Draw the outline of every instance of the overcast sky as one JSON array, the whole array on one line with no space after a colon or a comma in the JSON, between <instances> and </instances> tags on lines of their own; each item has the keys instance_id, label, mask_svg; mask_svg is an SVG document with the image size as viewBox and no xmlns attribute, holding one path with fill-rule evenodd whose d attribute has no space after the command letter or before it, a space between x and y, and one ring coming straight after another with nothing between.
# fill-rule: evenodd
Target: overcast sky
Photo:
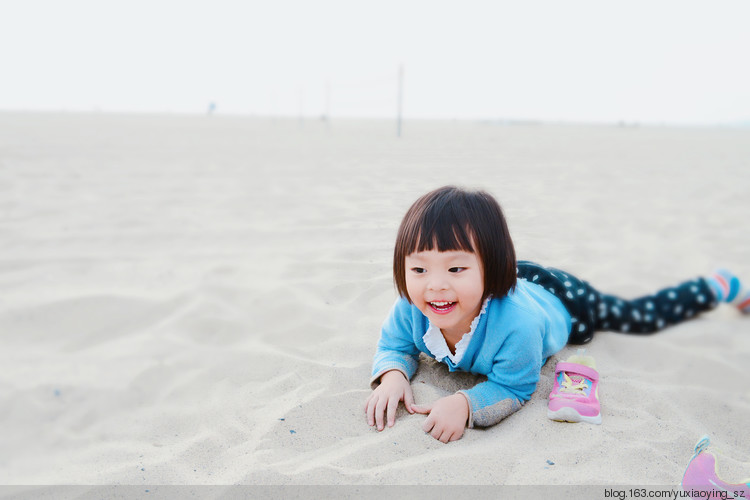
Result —
<instances>
[{"instance_id":1,"label":"overcast sky","mask_svg":"<svg viewBox=\"0 0 750 500\"><path fill-rule=\"evenodd\" d=\"M212 1L0 0L0 110L46 110L204 113L212 101L220 114L237 114L346 117L353 116L392 117L396 114L398 67L404 65L404 118L515 119L708 123L750 121L750 0L580 0L401 1L313 0Z\"/></svg>"}]
</instances>

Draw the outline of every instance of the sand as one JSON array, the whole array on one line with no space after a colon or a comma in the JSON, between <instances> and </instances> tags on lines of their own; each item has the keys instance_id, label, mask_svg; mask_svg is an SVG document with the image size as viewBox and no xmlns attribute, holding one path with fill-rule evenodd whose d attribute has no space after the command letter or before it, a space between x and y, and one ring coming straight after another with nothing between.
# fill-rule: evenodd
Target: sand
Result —
<instances>
[{"instance_id":1,"label":"sand","mask_svg":"<svg viewBox=\"0 0 750 500\"><path fill-rule=\"evenodd\" d=\"M401 414L395 427L379 433L366 425L363 408L379 328L395 298L390 266L395 230L408 205L427 190L450 183L486 189L498 197L506 212L519 257L570 270L603 290L632 297L726 266L749 280L750 129L423 122L405 122L403 138L395 138L395 123L383 121L307 121L237 117L1 113L0 130L0 484L257 484L472 484L571 485L590 484L678 485L697 439L707 433L728 458L726 476L750 473L738 462L750 460L748 360L750 356L750 320L727 306L650 337L600 332L587 347L600 366L603 421L601 426L552 422L545 417L554 364L576 351L570 346L547 361L534 397L518 412L492 428L468 430L460 441L445 446L420 431L424 416ZM477 382L474 376L452 377L439 365L424 361L413 382L416 400L426 402Z\"/></svg>"}]
</instances>

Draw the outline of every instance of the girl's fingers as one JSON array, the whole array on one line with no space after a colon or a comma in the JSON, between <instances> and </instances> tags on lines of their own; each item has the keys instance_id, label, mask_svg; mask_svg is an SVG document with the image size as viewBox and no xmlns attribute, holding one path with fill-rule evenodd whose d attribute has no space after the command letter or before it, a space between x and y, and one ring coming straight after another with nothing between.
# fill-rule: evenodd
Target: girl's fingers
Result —
<instances>
[{"instance_id":1,"label":"girl's fingers","mask_svg":"<svg viewBox=\"0 0 750 500\"><path fill-rule=\"evenodd\" d=\"M430 413L432 409L432 405L416 405L412 404L411 406L413 410L417 413L424 414L428 414Z\"/></svg>"},{"instance_id":2,"label":"girl's fingers","mask_svg":"<svg viewBox=\"0 0 750 500\"><path fill-rule=\"evenodd\" d=\"M439 440L443 443L446 444L452 440L452 434L448 431L444 431L441 435Z\"/></svg>"},{"instance_id":3,"label":"girl's fingers","mask_svg":"<svg viewBox=\"0 0 750 500\"><path fill-rule=\"evenodd\" d=\"M413 394L410 387L405 391L404 398L404 405L408 412L412 414L416 411L413 409L414 405L414 401Z\"/></svg>"},{"instance_id":4,"label":"girl's fingers","mask_svg":"<svg viewBox=\"0 0 750 500\"><path fill-rule=\"evenodd\" d=\"M432 431L430 433L431 436L437 440L440 440L440 437L442 433L442 430L436 427L433 427Z\"/></svg>"},{"instance_id":5,"label":"girl's fingers","mask_svg":"<svg viewBox=\"0 0 750 500\"><path fill-rule=\"evenodd\" d=\"M422 425L422 428L424 432L428 433L433 429L435 425L434 421L431 416L428 416L425 420Z\"/></svg>"},{"instance_id":6,"label":"girl's fingers","mask_svg":"<svg viewBox=\"0 0 750 500\"><path fill-rule=\"evenodd\" d=\"M365 411L367 416L367 422L369 426L373 426L375 423L374 417L375 411L375 401L372 397L368 399L367 404Z\"/></svg>"},{"instance_id":7,"label":"girl's fingers","mask_svg":"<svg viewBox=\"0 0 750 500\"><path fill-rule=\"evenodd\" d=\"M383 430L384 424L383 426L384 415L387 403L387 400L384 398L380 398L377 403L375 407L375 420L379 431Z\"/></svg>"},{"instance_id":8,"label":"girl's fingers","mask_svg":"<svg viewBox=\"0 0 750 500\"><path fill-rule=\"evenodd\" d=\"M399 402L399 398L397 397L391 397L388 402L387 413L387 426L392 427L395 423L395 417Z\"/></svg>"}]
</instances>

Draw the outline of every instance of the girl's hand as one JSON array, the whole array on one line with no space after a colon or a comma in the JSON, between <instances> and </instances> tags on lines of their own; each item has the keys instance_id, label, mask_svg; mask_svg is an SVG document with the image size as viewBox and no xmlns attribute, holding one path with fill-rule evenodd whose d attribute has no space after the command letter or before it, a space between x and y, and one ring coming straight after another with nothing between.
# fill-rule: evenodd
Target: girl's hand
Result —
<instances>
[{"instance_id":1,"label":"girl's hand","mask_svg":"<svg viewBox=\"0 0 750 500\"><path fill-rule=\"evenodd\" d=\"M429 434L434 438L444 443L457 440L461 438L464 432L469 416L469 404L467 399L459 393L439 399L430 405L422 406L413 405L412 408L418 413L425 414L429 414L422 427L425 432Z\"/></svg>"},{"instance_id":2,"label":"girl's hand","mask_svg":"<svg viewBox=\"0 0 750 500\"><path fill-rule=\"evenodd\" d=\"M390 428L394 425L396 412L400 401L403 401L406 408L409 413L414 413L413 405L414 401L411 387L409 382L403 374L397 370L392 370L383 374L380 379L381 383L371 394L366 401L365 409L368 425L372 426L376 424L378 431L382 431L384 427L384 416L387 416L387 424Z\"/></svg>"}]
</instances>

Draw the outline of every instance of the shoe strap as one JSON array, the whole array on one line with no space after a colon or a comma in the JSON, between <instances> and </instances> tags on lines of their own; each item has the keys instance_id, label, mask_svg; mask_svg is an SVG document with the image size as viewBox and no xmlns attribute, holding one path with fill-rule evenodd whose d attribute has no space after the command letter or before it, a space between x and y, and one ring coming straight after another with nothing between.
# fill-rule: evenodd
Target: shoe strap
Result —
<instances>
[{"instance_id":1,"label":"shoe strap","mask_svg":"<svg viewBox=\"0 0 750 500\"><path fill-rule=\"evenodd\" d=\"M594 369L581 364L565 362L559 362L556 366L555 373L565 372L569 374L572 373L578 374L584 376L590 380L594 381L598 381L599 376L598 372Z\"/></svg>"},{"instance_id":2,"label":"shoe strap","mask_svg":"<svg viewBox=\"0 0 750 500\"><path fill-rule=\"evenodd\" d=\"M697 443L694 450L694 456L698 455L709 447L710 443L710 437L707 435L703 435Z\"/></svg>"}]
</instances>

